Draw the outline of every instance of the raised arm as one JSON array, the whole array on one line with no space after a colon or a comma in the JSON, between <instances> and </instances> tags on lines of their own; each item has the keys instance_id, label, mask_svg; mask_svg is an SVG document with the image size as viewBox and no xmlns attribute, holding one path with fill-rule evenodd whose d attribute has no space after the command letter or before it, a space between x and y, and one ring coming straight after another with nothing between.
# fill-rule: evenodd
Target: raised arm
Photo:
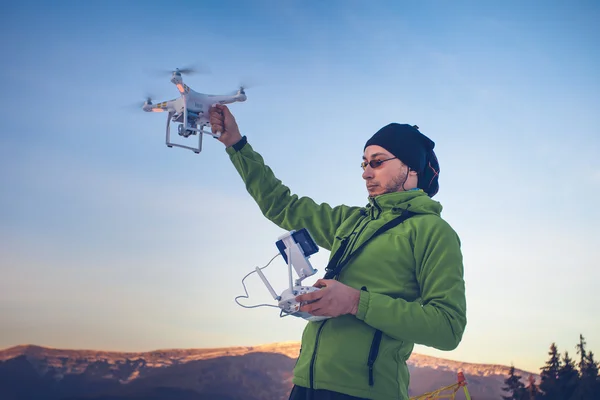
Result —
<instances>
[{"instance_id":1,"label":"raised arm","mask_svg":"<svg viewBox=\"0 0 600 400\"><path fill-rule=\"evenodd\" d=\"M288 230L298 230L302 228L306 228L319 246L331 251L336 230L349 213L359 207L340 206L332 207L326 203L318 204L308 197L301 197L291 193L290 189L279 180L265 163L261 155L255 151L247 141L246 137L242 137L234 117L225 105L216 105L211 112L211 128L214 132L218 131L223 132L218 140L225 144L226 150L236 169L240 175L249 193L256 202L265 217L283 229Z\"/></svg>"}]
</instances>

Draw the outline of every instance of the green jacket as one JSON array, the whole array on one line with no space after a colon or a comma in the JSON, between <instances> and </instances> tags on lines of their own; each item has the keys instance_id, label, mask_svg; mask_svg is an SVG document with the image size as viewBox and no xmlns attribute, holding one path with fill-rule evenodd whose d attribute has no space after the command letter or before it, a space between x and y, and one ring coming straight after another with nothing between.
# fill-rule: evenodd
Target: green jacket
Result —
<instances>
[{"instance_id":1,"label":"green jacket","mask_svg":"<svg viewBox=\"0 0 600 400\"><path fill-rule=\"evenodd\" d=\"M275 177L272 171L244 137L241 142L226 150L250 193L266 217L284 230L307 229L318 245L334 254L343 239L347 237L348 243L343 259L380 227L406 209L418 213L401 224L377 236L350 258L338 278L342 283L361 290L358 315L346 315L319 322L308 322L303 332L300 354L295 367L293 381L296 385L318 389L326 389L368 399L408 399L409 371L406 363L416 343L444 350L456 349L461 340L466 324L466 305L462 257L459 236L440 216L442 206L420 190L392 193L370 198L366 207L336 206L315 203L312 199L295 195Z\"/></svg>"}]
</instances>

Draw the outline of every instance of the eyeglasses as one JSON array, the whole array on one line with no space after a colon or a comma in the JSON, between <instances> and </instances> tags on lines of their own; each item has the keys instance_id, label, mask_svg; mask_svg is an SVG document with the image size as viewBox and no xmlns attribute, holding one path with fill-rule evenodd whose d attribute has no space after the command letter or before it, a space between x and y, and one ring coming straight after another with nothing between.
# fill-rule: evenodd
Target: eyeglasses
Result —
<instances>
[{"instance_id":1,"label":"eyeglasses","mask_svg":"<svg viewBox=\"0 0 600 400\"><path fill-rule=\"evenodd\" d=\"M395 159L398 157L393 157L391 158L386 159L382 160L379 160L363 161L361 164L362 169L365 170L368 164L373 169L379 168L384 162Z\"/></svg>"}]
</instances>

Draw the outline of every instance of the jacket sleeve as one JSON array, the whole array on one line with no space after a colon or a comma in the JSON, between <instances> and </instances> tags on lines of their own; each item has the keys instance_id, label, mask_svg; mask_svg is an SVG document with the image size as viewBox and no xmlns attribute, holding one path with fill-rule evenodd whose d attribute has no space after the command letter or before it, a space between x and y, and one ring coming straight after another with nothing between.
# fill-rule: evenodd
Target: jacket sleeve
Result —
<instances>
[{"instance_id":1,"label":"jacket sleeve","mask_svg":"<svg viewBox=\"0 0 600 400\"><path fill-rule=\"evenodd\" d=\"M298 230L305 227L319 246L326 249L331 250L337 228L346 217L356 207L342 206L332 207L326 203L318 204L308 197L301 197L291 193L289 188L276 178L272 170L265 164L263 158L251 146L244 137L240 144L232 146L226 149L234 166L244 182L247 190L258 205L264 216L281 228L287 230Z\"/></svg>"},{"instance_id":2,"label":"jacket sleeve","mask_svg":"<svg viewBox=\"0 0 600 400\"><path fill-rule=\"evenodd\" d=\"M452 228L444 221L439 218L439 223L435 224L426 234L415 240L414 251L416 266L416 275L421 291L421 301L410 302L400 298L395 299L386 295L361 291L357 317L371 326L396 339L436 348L442 350L453 350L459 345L466 326L466 305L465 286L463 275L464 270L459 238Z\"/></svg>"}]
</instances>

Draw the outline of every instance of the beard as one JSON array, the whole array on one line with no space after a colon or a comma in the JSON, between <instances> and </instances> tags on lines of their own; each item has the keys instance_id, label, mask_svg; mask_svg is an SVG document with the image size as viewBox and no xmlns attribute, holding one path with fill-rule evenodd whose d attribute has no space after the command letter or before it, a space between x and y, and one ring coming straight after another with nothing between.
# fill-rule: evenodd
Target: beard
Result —
<instances>
[{"instance_id":1,"label":"beard","mask_svg":"<svg viewBox=\"0 0 600 400\"><path fill-rule=\"evenodd\" d=\"M408 170L407 172L401 171L400 173L389 182L385 185L385 188L384 193L391 193L395 192L404 191L404 184L406 183L408 176Z\"/></svg>"},{"instance_id":2,"label":"beard","mask_svg":"<svg viewBox=\"0 0 600 400\"><path fill-rule=\"evenodd\" d=\"M369 193L373 196L377 196L389 193L393 193L405 190L404 187L408 177L408 169L399 171L398 175L394 177L388 182L383 186L376 182L370 182L376 185L383 191L379 193Z\"/></svg>"}]
</instances>

